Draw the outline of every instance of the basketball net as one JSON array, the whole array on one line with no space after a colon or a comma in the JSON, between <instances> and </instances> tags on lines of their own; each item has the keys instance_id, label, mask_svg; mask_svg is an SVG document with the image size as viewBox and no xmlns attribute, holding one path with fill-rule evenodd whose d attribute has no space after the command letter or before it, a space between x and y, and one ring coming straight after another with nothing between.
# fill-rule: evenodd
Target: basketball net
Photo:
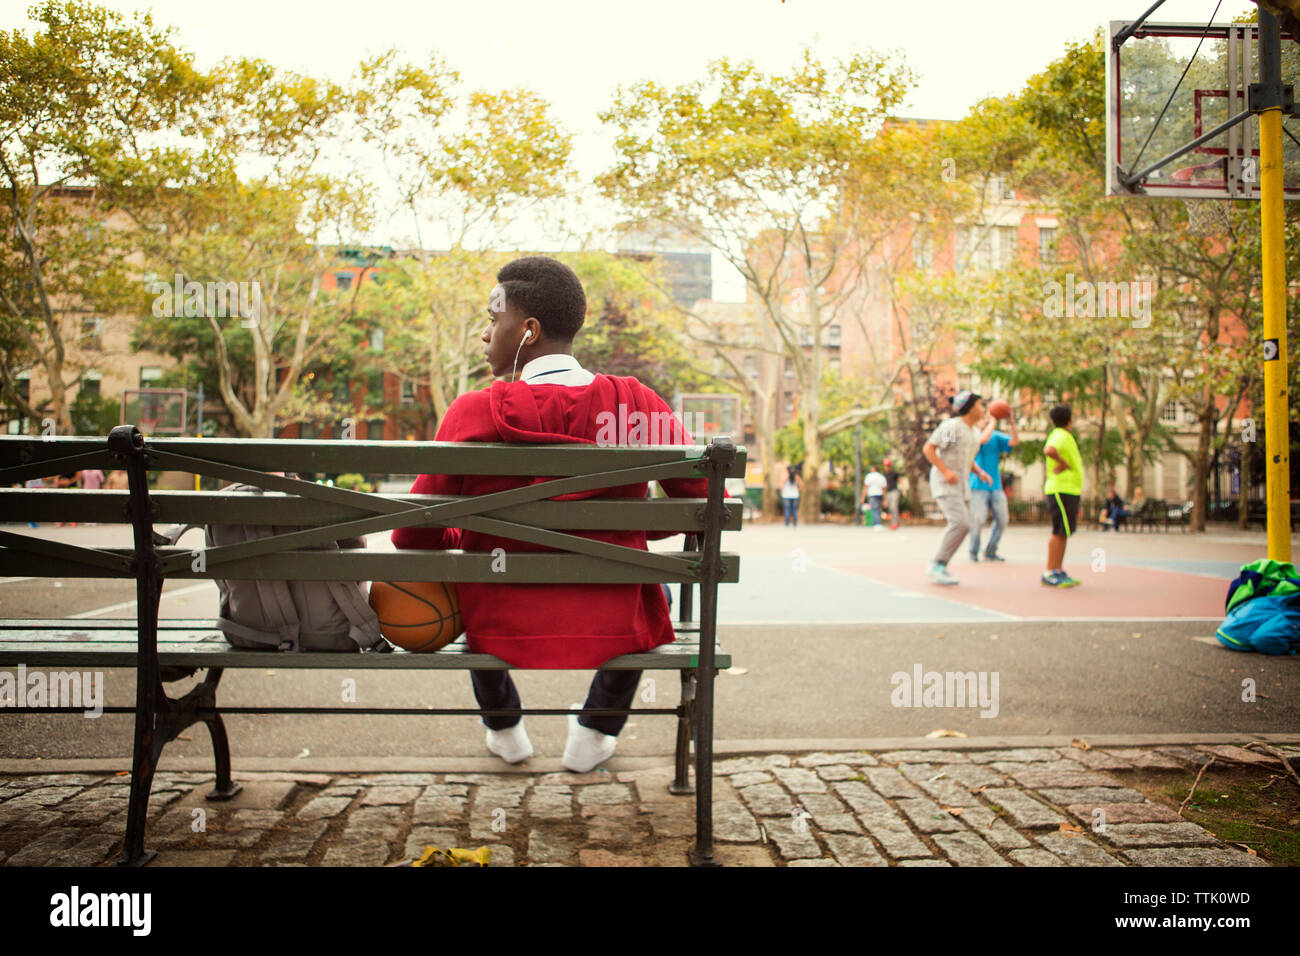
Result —
<instances>
[{"instance_id":1,"label":"basketball net","mask_svg":"<svg viewBox=\"0 0 1300 956\"><path fill-rule=\"evenodd\" d=\"M1188 214L1188 232L1195 235L1226 235L1230 227L1229 204L1223 200L1209 199L1182 199Z\"/></svg>"}]
</instances>

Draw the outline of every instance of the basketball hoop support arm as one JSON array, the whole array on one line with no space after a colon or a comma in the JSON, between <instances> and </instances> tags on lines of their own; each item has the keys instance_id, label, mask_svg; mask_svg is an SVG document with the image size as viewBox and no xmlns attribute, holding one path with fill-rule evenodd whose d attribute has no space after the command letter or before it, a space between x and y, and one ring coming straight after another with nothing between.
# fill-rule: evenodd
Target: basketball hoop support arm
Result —
<instances>
[{"instance_id":1,"label":"basketball hoop support arm","mask_svg":"<svg viewBox=\"0 0 1300 956\"><path fill-rule=\"evenodd\" d=\"M1290 512L1289 423L1286 310L1286 279L1284 241L1282 116L1287 103L1281 76L1281 46L1279 25L1273 14L1259 6L1260 83L1251 87L1250 100L1251 112L1259 115L1261 172L1260 199L1262 254L1263 342L1268 557L1283 562L1291 561Z\"/></svg>"}]
</instances>

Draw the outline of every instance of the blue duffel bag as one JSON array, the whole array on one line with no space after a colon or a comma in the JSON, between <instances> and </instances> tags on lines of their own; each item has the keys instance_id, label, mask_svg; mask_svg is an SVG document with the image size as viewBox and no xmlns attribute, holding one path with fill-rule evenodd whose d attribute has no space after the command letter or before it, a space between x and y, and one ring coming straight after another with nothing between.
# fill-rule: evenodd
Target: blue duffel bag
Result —
<instances>
[{"instance_id":1,"label":"blue duffel bag","mask_svg":"<svg viewBox=\"0 0 1300 956\"><path fill-rule=\"evenodd\" d=\"M1296 654L1300 649L1300 593L1280 595L1261 595L1238 604L1228 613L1216 632L1219 641L1228 648L1240 651L1254 651L1271 655Z\"/></svg>"}]
</instances>

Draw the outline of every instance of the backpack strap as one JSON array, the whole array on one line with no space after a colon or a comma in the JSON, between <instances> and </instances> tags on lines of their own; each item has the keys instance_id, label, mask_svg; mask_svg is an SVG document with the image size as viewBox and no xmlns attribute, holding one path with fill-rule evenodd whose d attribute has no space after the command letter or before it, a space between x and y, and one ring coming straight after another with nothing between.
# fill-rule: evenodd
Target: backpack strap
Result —
<instances>
[{"instance_id":1,"label":"backpack strap","mask_svg":"<svg viewBox=\"0 0 1300 956\"><path fill-rule=\"evenodd\" d=\"M330 581L326 583L335 602L348 619L350 624L348 637L358 645L359 650L375 650L381 652L389 652L393 647L382 637L377 616L369 604L361 600L361 593L359 585L349 582Z\"/></svg>"}]
</instances>

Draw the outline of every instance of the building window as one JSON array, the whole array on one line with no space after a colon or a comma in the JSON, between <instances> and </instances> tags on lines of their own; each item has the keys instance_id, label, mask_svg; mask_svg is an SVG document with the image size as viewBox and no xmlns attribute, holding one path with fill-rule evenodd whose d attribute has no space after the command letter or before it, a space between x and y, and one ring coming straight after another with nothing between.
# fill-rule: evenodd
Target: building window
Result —
<instances>
[{"instance_id":1,"label":"building window","mask_svg":"<svg viewBox=\"0 0 1300 956\"><path fill-rule=\"evenodd\" d=\"M793 379L795 376L795 370L793 360L787 356L784 360L784 378L789 379Z\"/></svg>"},{"instance_id":2,"label":"building window","mask_svg":"<svg viewBox=\"0 0 1300 956\"><path fill-rule=\"evenodd\" d=\"M348 272L341 272L336 274L336 280L338 291L346 291L351 288L353 280L353 275Z\"/></svg>"},{"instance_id":3,"label":"building window","mask_svg":"<svg viewBox=\"0 0 1300 956\"><path fill-rule=\"evenodd\" d=\"M1053 227L1044 227L1039 229L1038 242L1038 253L1040 261L1044 263L1051 263L1056 261L1056 243L1057 229Z\"/></svg>"},{"instance_id":4,"label":"building window","mask_svg":"<svg viewBox=\"0 0 1300 956\"><path fill-rule=\"evenodd\" d=\"M410 406L415 404L416 397L415 392L415 382L408 380L403 380L401 386L401 394L400 403L404 406Z\"/></svg>"},{"instance_id":5,"label":"building window","mask_svg":"<svg viewBox=\"0 0 1300 956\"><path fill-rule=\"evenodd\" d=\"M15 382L18 394L24 403L30 403L30 371L25 371L18 374Z\"/></svg>"},{"instance_id":6,"label":"building window","mask_svg":"<svg viewBox=\"0 0 1300 956\"><path fill-rule=\"evenodd\" d=\"M955 247L956 271L963 272L970 270L980 271L990 269L992 262L992 240L989 227L958 227L955 231Z\"/></svg>"},{"instance_id":7,"label":"building window","mask_svg":"<svg viewBox=\"0 0 1300 956\"><path fill-rule=\"evenodd\" d=\"M1161 422L1169 424L1176 424L1180 423L1180 403L1175 400L1171 400L1166 403L1161 412Z\"/></svg>"},{"instance_id":8,"label":"building window","mask_svg":"<svg viewBox=\"0 0 1300 956\"><path fill-rule=\"evenodd\" d=\"M101 393L101 375L96 371L88 371L83 374L79 391L79 397L88 398L99 397Z\"/></svg>"},{"instance_id":9,"label":"building window","mask_svg":"<svg viewBox=\"0 0 1300 956\"><path fill-rule=\"evenodd\" d=\"M162 376L162 368L154 366L141 366L139 373L139 388L146 388L156 387L155 384Z\"/></svg>"},{"instance_id":10,"label":"building window","mask_svg":"<svg viewBox=\"0 0 1300 956\"><path fill-rule=\"evenodd\" d=\"M992 230L985 227L970 229L970 240L972 244L969 250L968 261L971 269L977 271L986 271L992 267L992 248L993 238L991 234Z\"/></svg>"},{"instance_id":11,"label":"building window","mask_svg":"<svg viewBox=\"0 0 1300 956\"><path fill-rule=\"evenodd\" d=\"M104 323L102 318L83 317L81 321L81 347L88 351L103 351L102 339Z\"/></svg>"},{"instance_id":12,"label":"building window","mask_svg":"<svg viewBox=\"0 0 1300 956\"><path fill-rule=\"evenodd\" d=\"M836 356L829 359L829 367L837 376L840 375L842 366L840 357Z\"/></svg>"},{"instance_id":13,"label":"building window","mask_svg":"<svg viewBox=\"0 0 1300 956\"><path fill-rule=\"evenodd\" d=\"M1018 229L1014 226L1000 226L996 228L997 244L997 266L1001 268L1009 266L1016 258L1018 251Z\"/></svg>"},{"instance_id":14,"label":"building window","mask_svg":"<svg viewBox=\"0 0 1300 956\"><path fill-rule=\"evenodd\" d=\"M1002 200L1011 200L1015 199L1015 192L1008 177L1002 176L994 176L994 183L995 195Z\"/></svg>"},{"instance_id":15,"label":"building window","mask_svg":"<svg viewBox=\"0 0 1300 956\"><path fill-rule=\"evenodd\" d=\"M838 323L834 323L828 326L828 345L831 347L841 347L841 338L842 332L841 327Z\"/></svg>"},{"instance_id":16,"label":"building window","mask_svg":"<svg viewBox=\"0 0 1300 956\"><path fill-rule=\"evenodd\" d=\"M744 365L745 375L749 378L754 379L758 379L758 366L756 357L752 355L747 355L744 359Z\"/></svg>"},{"instance_id":17,"label":"building window","mask_svg":"<svg viewBox=\"0 0 1300 956\"><path fill-rule=\"evenodd\" d=\"M372 419L366 422L366 439L374 441L383 440L384 423L384 419Z\"/></svg>"},{"instance_id":18,"label":"building window","mask_svg":"<svg viewBox=\"0 0 1300 956\"><path fill-rule=\"evenodd\" d=\"M384 330L381 328L374 328L370 334L370 349L375 352L382 352L384 348Z\"/></svg>"},{"instance_id":19,"label":"building window","mask_svg":"<svg viewBox=\"0 0 1300 956\"><path fill-rule=\"evenodd\" d=\"M788 415L794 412L794 404L793 393L789 392L786 392L784 398L784 410Z\"/></svg>"},{"instance_id":20,"label":"building window","mask_svg":"<svg viewBox=\"0 0 1300 956\"><path fill-rule=\"evenodd\" d=\"M934 257L932 239L926 232L919 229L913 233L912 243L913 265L915 269L925 271L930 270L933 265Z\"/></svg>"},{"instance_id":21,"label":"building window","mask_svg":"<svg viewBox=\"0 0 1300 956\"><path fill-rule=\"evenodd\" d=\"M320 434L321 429L317 423L313 422L304 422L299 424L299 438L304 439L316 439Z\"/></svg>"}]
</instances>

